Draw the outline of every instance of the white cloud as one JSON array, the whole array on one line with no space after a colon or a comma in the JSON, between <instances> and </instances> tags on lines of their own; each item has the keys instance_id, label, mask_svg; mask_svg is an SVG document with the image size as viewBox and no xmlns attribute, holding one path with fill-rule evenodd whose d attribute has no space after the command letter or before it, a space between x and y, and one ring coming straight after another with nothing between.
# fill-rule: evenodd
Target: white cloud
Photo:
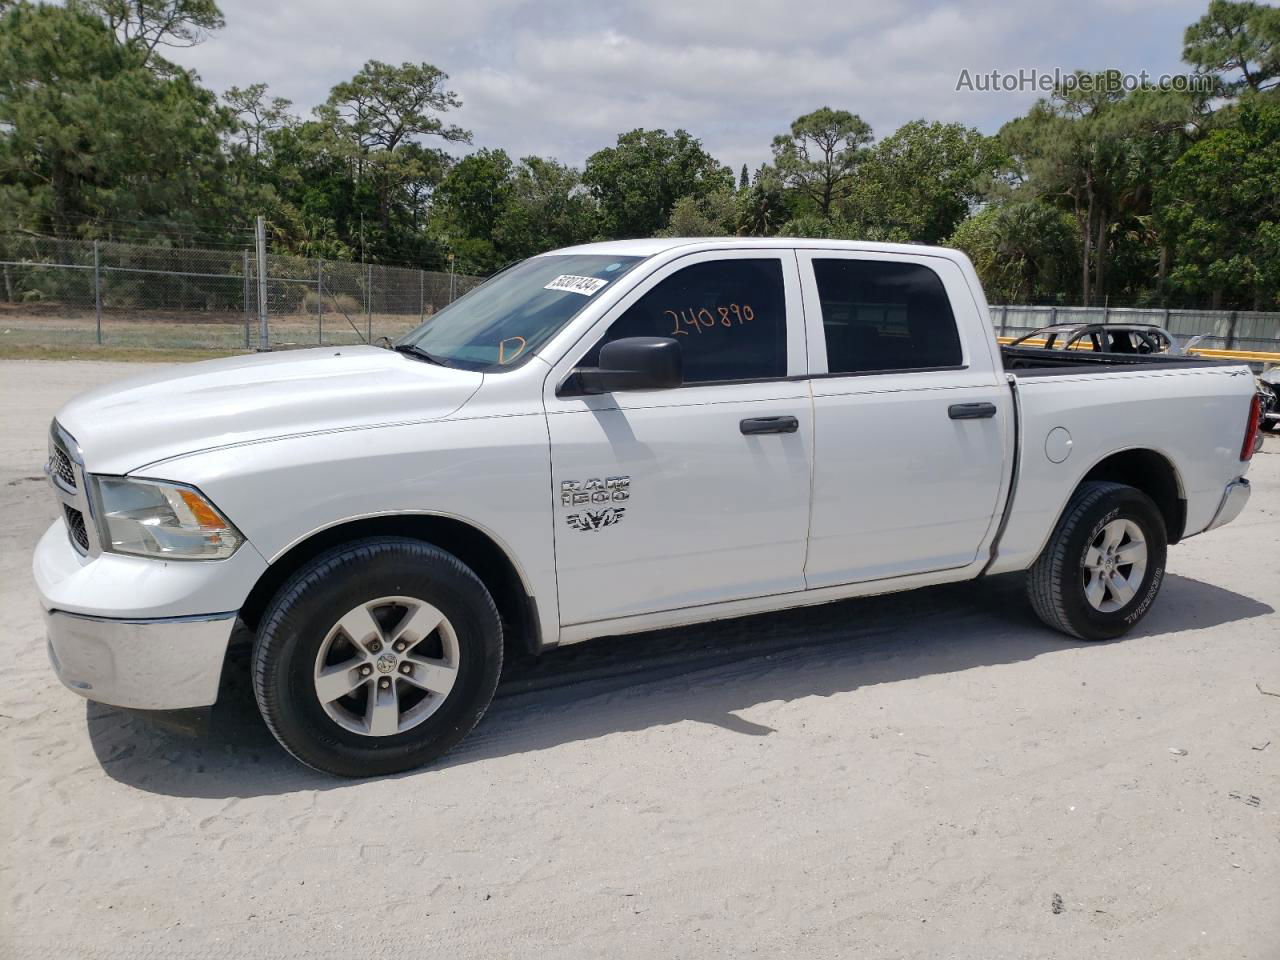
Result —
<instances>
[{"instance_id":1,"label":"white cloud","mask_svg":"<svg viewBox=\"0 0 1280 960\"><path fill-rule=\"evenodd\" d=\"M474 131L476 145L505 148L515 156L538 152L576 164L636 126L685 127L732 167L767 160L770 140L800 114L825 104L860 112L882 137L914 117L965 122L990 132L1033 102L1036 93L986 94L955 92L960 71L1111 67L1156 73L1178 70L1182 30L1202 13L1207 0L1086 0L1071 7L1045 0L979 6L951 0L908 0L893 4L860 0L622 0L606 5L594 0L471 0L456 2L285 0L271 5L223 0L228 27L199 47L171 54L216 89L262 81L306 112L369 59L429 61L447 72L465 107L452 120Z\"/></svg>"}]
</instances>

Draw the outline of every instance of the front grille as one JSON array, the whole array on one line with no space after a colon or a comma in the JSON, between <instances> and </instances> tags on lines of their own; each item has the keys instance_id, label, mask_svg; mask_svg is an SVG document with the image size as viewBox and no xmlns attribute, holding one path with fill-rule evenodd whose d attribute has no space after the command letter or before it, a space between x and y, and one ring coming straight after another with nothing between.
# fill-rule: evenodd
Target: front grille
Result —
<instances>
[{"instance_id":1,"label":"front grille","mask_svg":"<svg viewBox=\"0 0 1280 960\"><path fill-rule=\"evenodd\" d=\"M55 420L51 425L49 439L49 458L46 468L56 497L62 507L69 540L78 552L85 555L97 555L96 530L90 530L92 511L82 479L85 475L83 464L78 455L79 448L74 438L65 432Z\"/></svg>"},{"instance_id":2,"label":"front grille","mask_svg":"<svg viewBox=\"0 0 1280 960\"><path fill-rule=\"evenodd\" d=\"M76 486L76 478L70 457L59 445L55 444L52 451L49 466L50 473L55 476L68 488L74 490Z\"/></svg>"},{"instance_id":3,"label":"front grille","mask_svg":"<svg viewBox=\"0 0 1280 960\"><path fill-rule=\"evenodd\" d=\"M71 539L83 551L87 551L89 547L89 539L83 515L81 511L70 506L63 504L66 522Z\"/></svg>"}]
</instances>

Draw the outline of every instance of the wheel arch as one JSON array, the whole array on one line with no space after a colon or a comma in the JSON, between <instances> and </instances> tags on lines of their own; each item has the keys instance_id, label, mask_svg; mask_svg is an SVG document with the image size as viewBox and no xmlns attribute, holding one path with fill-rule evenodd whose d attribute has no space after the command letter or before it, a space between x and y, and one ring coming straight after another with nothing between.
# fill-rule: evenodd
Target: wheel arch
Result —
<instances>
[{"instance_id":1,"label":"wheel arch","mask_svg":"<svg viewBox=\"0 0 1280 960\"><path fill-rule=\"evenodd\" d=\"M373 537L407 537L433 545L455 556L476 574L493 598L510 640L521 650L537 654L542 648L541 628L535 599L525 575L507 547L491 532L471 522L454 516L424 512L378 515L346 519L311 532L277 554L251 590L240 611L241 619L254 631L270 600L294 572L323 552L346 543Z\"/></svg>"},{"instance_id":2,"label":"wheel arch","mask_svg":"<svg viewBox=\"0 0 1280 960\"><path fill-rule=\"evenodd\" d=\"M1160 511L1165 521L1168 543L1176 544L1185 533L1187 502L1181 477L1173 463L1166 455L1148 448L1130 448L1109 453L1096 462L1079 480L1075 488L1088 481L1110 481L1134 487L1149 496Z\"/></svg>"}]
</instances>

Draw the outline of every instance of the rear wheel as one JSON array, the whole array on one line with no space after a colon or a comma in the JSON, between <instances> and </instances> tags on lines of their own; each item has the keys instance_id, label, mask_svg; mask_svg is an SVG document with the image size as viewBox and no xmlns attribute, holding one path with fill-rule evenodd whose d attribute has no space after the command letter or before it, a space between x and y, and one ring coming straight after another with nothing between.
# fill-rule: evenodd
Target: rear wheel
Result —
<instances>
[{"instance_id":1,"label":"rear wheel","mask_svg":"<svg viewBox=\"0 0 1280 960\"><path fill-rule=\"evenodd\" d=\"M262 618L253 655L254 688L260 710L273 735L294 757L319 770L343 776L379 775L410 769L435 759L463 738L476 724L492 698L501 668L502 642L500 621L489 593L472 571L450 554L415 540L389 538L355 542L323 554L298 571L279 591Z\"/></svg>"},{"instance_id":2,"label":"rear wheel","mask_svg":"<svg viewBox=\"0 0 1280 960\"><path fill-rule=\"evenodd\" d=\"M1134 487L1108 482L1086 482L1074 495L1045 548L1030 570L1027 585L1029 597L1038 616L1050 627L1084 640L1106 640L1121 636L1146 615L1157 595L1163 579L1167 548L1167 534L1162 515L1150 498Z\"/></svg>"}]
</instances>

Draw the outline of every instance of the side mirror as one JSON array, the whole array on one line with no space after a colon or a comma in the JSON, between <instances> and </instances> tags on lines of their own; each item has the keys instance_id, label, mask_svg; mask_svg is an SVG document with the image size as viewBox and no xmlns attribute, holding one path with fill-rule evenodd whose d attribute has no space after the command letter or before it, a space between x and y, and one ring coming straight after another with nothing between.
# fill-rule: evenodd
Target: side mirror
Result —
<instances>
[{"instance_id":1,"label":"side mirror","mask_svg":"<svg viewBox=\"0 0 1280 960\"><path fill-rule=\"evenodd\" d=\"M573 373L581 393L596 394L627 390L649 390L679 387L683 382L681 349L675 338L661 337L629 337L610 342L601 347L599 354L599 368L579 367Z\"/></svg>"}]
</instances>

